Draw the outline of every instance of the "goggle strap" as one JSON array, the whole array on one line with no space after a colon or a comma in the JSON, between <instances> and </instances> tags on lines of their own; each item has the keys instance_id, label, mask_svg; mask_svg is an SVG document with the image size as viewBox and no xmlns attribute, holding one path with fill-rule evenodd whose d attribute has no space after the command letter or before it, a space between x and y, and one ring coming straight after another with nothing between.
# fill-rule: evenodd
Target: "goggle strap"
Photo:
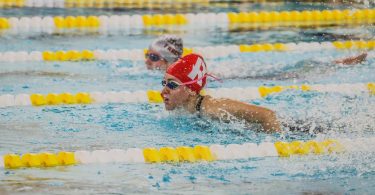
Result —
<instances>
[{"instance_id":1,"label":"goggle strap","mask_svg":"<svg viewBox=\"0 0 375 195\"><path fill-rule=\"evenodd\" d=\"M211 77L216 81L220 81L218 82L223 83L223 80L209 73L206 74L206 75Z\"/></svg>"},{"instance_id":2,"label":"goggle strap","mask_svg":"<svg viewBox=\"0 0 375 195\"><path fill-rule=\"evenodd\" d=\"M197 79L187 82L180 84L181 85L186 85L193 84L207 77L208 76L213 78L213 79L222 83L223 82L222 79L219 78L211 74L207 73L204 75L204 76L198 79Z\"/></svg>"},{"instance_id":3,"label":"goggle strap","mask_svg":"<svg viewBox=\"0 0 375 195\"><path fill-rule=\"evenodd\" d=\"M187 82L185 82L179 85L186 85L193 84L205 78L207 75L206 75L202 77L198 79L197 79Z\"/></svg>"}]
</instances>

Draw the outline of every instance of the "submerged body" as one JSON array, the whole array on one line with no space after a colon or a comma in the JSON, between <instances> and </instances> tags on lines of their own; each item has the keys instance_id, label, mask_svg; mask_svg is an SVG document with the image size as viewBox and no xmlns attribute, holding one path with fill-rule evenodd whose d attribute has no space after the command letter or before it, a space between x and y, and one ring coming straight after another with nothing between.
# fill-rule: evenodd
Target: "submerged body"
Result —
<instances>
[{"instance_id":1,"label":"submerged body","mask_svg":"<svg viewBox=\"0 0 375 195\"><path fill-rule=\"evenodd\" d=\"M344 67L354 66L366 60L367 53L363 53L361 54L336 60L329 62L311 59L307 60L303 60L298 62L292 66L288 66L280 70L274 70L269 72L263 73L259 73L252 75L242 75L240 78L250 79L257 80L277 80L298 79L302 79L307 78L309 74L313 73L318 74L325 74L331 72L335 70L335 68ZM232 76L228 78L239 78L233 76Z\"/></svg>"}]
</instances>

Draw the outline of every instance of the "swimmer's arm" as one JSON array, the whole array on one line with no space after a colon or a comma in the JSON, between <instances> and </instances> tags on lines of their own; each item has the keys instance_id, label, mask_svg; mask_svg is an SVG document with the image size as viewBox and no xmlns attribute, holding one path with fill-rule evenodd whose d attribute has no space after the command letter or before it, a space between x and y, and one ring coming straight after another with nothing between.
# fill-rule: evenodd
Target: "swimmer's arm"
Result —
<instances>
[{"instance_id":1,"label":"swimmer's arm","mask_svg":"<svg viewBox=\"0 0 375 195\"><path fill-rule=\"evenodd\" d=\"M281 130L280 125L277 120L276 115L273 111L266 108L228 99L217 99L209 98L203 106L207 115L217 118L221 118L228 114L235 116L236 118L243 119L250 123L261 123L262 127L265 132L277 132Z\"/></svg>"},{"instance_id":2,"label":"swimmer's arm","mask_svg":"<svg viewBox=\"0 0 375 195\"><path fill-rule=\"evenodd\" d=\"M334 63L344 65L354 65L362 62L366 59L367 55L367 53L362 53L362 54L355 56L350 57L342 59L335 60Z\"/></svg>"}]
</instances>

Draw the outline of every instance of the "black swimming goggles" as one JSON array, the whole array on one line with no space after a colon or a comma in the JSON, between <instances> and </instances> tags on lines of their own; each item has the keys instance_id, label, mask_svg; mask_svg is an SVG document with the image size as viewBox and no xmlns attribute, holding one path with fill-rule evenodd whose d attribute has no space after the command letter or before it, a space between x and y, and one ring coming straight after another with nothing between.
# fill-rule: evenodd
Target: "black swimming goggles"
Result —
<instances>
[{"instance_id":1,"label":"black swimming goggles","mask_svg":"<svg viewBox=\"0 0 375 195\"><path fill-rule=\"evenodd\" d=\"M164 58L162 58L162 57L156 54L150 53L146 53L145 56L146 60L148 58L149 59L153 62L156 62Z\"/></svg>"},{"instance_id":2,"label":"black swimming goggles","mask_svg":"<svg viewBox=\"0 0 375 195\"><path fill-rule=\"evenodd\" d=\"M182 85L187 85L195 83L203 79L208 76L213 76L211 75L206 73L204 76L198 79L193 80L188 82L180 83L176 82L178 81L171 80L165 81L167 80L162 80L162 82L161 82L163 87L166 86L170 89L173 90L177 88ZM214 78L216 78L215 76Z\"/></svg>"},{"instance_id":3,"label":"black swimming goggles","mask_svg":"<svg viewBox=\"0 0 375 195\"><path fill-rule=\"evenodd\" d=\"M162 80L161 84L162 84L163 87L167 86L169 89L173 90L177 88L182 85L187 85L195 83L201 80L202 80L208 76L209 76L220 82L222 82L222 80L208 73L207 73L202 77L188 82L182 83L178 83L177 81L171 80L165 81L167 80Z\"/></svg>"},{"instance_id":4,"label":"black swimming goggles","mask_svg":"<svg viewBox=\"0 0 375 195\"><path fill-rule=\"evenodd\" d=\"M177 89L180 85L184 85L183 84L179 84L179 83L173 80L167 80L169 81L164 80L163 79L161 83L164 88L165 86L172 90Z\"/></svg>"}]
</instances>

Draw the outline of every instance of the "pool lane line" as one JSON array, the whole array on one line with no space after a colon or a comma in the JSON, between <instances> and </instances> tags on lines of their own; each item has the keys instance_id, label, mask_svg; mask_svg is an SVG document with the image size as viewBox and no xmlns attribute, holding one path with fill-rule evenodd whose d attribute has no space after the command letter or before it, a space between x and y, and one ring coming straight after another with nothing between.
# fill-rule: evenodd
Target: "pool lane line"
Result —
<instances>
[{"instance_id":1,"label":"pool lane line","mask_svg":"<svg viewBox=\"0 0 375 195\"><path fill-rule=\"evenodd\" d=\"M223 57L225 57L236 54L250 52L290 52L297 51L301 52L310 51L317 51L322 50L335 49L339 51L344 50L350 50L369 51L375 49L375 40L363 40L353 41L318 42L281 43L268 43L252 44L230 45L223 45L203 47L184 48L183 55L186 55L192 53L198 53L208 59L213 59ZM20 62L37 61L54 62L58 61L62 62L67 61L72 62L76 62L98 60L106 60L110 61L119 60L144 60L144 56L148 49L120 49L98 50L86 50L71 50L63 51L65 50L51 51L47 50L43 51L33 51L29 52L23 51L13 52L15 51L0 52L0 62Z\"/></svg>"},{"instance_id":2,"label":"pool lane line","mask_svg":"<svg viewBox=\"0 0 375 195\"><path fill-rule=\"evenodd\" d=\"M363 139L329 139L321 140L295 141L287 142L281 141L273 142L263 142L259 144L251 143L222 145L216 144L208 146L203 145L170 147L155 148L151 147L142 149L138 148L130 148L126 150L118 149L102 150L88 151L82 150L74 152L61 151L56 153L49 152L37 153L26 153L22 155L11 153L0 156L0 167L7 169L30 168L65 166L82 164L99 163L177 163L187 162L189 163L202 162L208 162L220 160L247 159L261 157L283 157L313 155L330 155L330 154L374 149L374 146L366 146L372 144L373 138L365 138Z\"/></svg>"},{"instance_id":3,"label":"pool lane line","mask_svg":"<svg viewBox=\"0 0 375 195\"><path fill-rule=\"evenodd\" d=\"M237 13L231 12L227 13L167 14L141 15L106 15L96 16L92 15L88 16L48 16L20 17L22 18L12 17L8 18L0 17L0 30L4 30L9 31L9 34L41 33L52 34L59 34L73 31L93 33L94 32L105 34L112 32L128 31L132 29L139 29L160 27L177 26L185 27L189 29L220 27L225 28L232 27L238 25L248 25L259 28L271 26L272 27L301 27L339 25L352 25L367 24L371 25L375 23L375 9L357 9L347 10L317 10L289 11L275 12L277 11L243 12Z\"/></svg>"},{"instance_id":4,"label":"pool lane line","mask_svg":"<svg viewBox=\"0 0 375 195\"><path fill-rule=\"evenodd\" d=\"M79 92L75 94L70 93L24 94L12 95L10 94L0 95L0 107L19 106L42 106L65 105L81 105L97 103L138 103L142 102L157 103L162 103L163 99L159 90L148 90L146 91L136 91L132 92L126 91L116 92L112 91L108 92ZM244 88L208 88L201 91L202 95L210 95L216 98L229 98L243 101L264 98L268 96L278 94L287 91L295 91L301 93L311 92L330 93L337 93L349 96L364 95L375 95L375 83L357 83L353 84L329 84L301 85L281 86L277 85L273 86L248 87Z\"/></svg>"},{"instance_id":5,"label":"pool lane line","mask_svg":"<svg viewBox=\"0 0 375 195\"><path fill-rule=\"evenodd\" d=\"M99 9L103 8L110 9L119 9L123 8L132 9L149 9L153 10L166 9L171 9L178 10L192 8L203 7L207 7L216 5L228 7L232 5L238 8L238 3L246 3L250 2L255 3L274 3L279 2L284 4L285 0L238 0L234 1L212 0L177 0L179 1L171 0L0 0L0 8L23 8L27 7L44 8L60 8L64 9L71 8L92 8ZM299 2L311 2L315 0L299 0Z\"/></svg>"}]
</instances>

